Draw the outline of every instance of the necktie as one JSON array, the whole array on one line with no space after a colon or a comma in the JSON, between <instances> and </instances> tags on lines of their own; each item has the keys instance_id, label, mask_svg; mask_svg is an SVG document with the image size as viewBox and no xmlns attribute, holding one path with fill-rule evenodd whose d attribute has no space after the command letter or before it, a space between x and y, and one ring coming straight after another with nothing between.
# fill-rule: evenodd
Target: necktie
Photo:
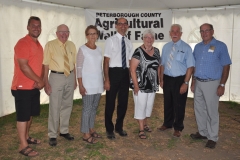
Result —
<instances>
[{"instance_id":1,"label":"necktie","mask_svg":"<svg viewBox=\"0 0 240 160\"><path fill-rule=\"evenodd\" d=\"M69 76L70 72L70 68L69 61L66 48L66 44L64 47L65 52L64 57L64 74L67 78Z\"/></svg>"},{"instance_id":2,"label":"necktie","mask_svg":"<svg viewBox=\"0 0 240 160\"><path fill-rule=\"evenodd\" d=\"M124 37L122 37L122 66L124 70L126 67L126 49L125 44Z\"/></svg>"},{"instance_id":3,"label":"necktie","mask_svg":"<svg viewBox=\"0 0 240 160\"><path fill-rule=\"evenodd\" d=\"M176 44L173 44L171 52L168 59L167 66L168 70L170 70L172 65L172 63L174 56L173 57L175 50L175 48Z\"/></svg>"}]
</instances>

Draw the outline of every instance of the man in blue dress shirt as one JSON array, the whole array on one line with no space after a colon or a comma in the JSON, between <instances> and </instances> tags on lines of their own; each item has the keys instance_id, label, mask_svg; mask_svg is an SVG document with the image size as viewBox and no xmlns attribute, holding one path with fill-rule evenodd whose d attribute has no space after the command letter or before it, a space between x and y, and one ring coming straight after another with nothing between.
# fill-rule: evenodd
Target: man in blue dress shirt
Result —
<instances>
[{"instance_id":1,"label":"man in blue dress shirt","mask_svg":"<svg viewBox=\"0 0 240 160\"><path fill-rule=\"evenodd\" d=\"M213 37L214 31L213 26L206 23L200 26L200 30L201 36L203 41L199 43L195 46L193 54L196 62L193 81L192 80L191 89L194 93L194 109L197 123L198 127L198 132L190 135L193 139L208 139L208 142L206 143L206 147L211 148L215 148L216 142L218 140L219 122L219 115L218 111L219 103L219 98L224 94L225 88L225 84L228 78L230 67L231 62L227 48L226 44L222 42L217 40Z\"/></svg>"},{"instance_id":2,"label":"man in blue dress shirt","mask_svg":"<svg viewBox=\"0 0 240 160\"><path fill-rule=\"evenodd\" d=\"M183 122L185 115L185 109L188 91L188 84L192 74L195 63L193 56L191 47L188 44L181 40L182 31L182 27L178 24L173 24L170 30L170 34L172 41L164 45L162 51L161 73L160 78L160 85L163 89L164 97L164 122L162 126L157 130L163 131L170 128L174 127L174 131L173 136L177 137L181 137L181 132L184 128Z\"/></svg>"}]
</instances>

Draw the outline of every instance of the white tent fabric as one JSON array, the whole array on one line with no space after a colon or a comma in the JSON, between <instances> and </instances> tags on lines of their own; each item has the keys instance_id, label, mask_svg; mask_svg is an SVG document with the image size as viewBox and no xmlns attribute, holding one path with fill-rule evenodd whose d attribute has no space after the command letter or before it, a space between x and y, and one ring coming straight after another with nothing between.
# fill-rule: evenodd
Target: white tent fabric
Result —
<instances>
[{"instance_id":1,"label":"white tent fabric","mask_svg":"<svg viewBox=\"0 0 240 160\"><path fill-rule=\"evenodd\" d=\"M42 24L42 32L39 38L39 40L43 47L44 47L47 41L57 38L55 36L56 27L61 24L65 24L68 25L71 32L70 39L78 46L82 45L85 41L84 31L85 29L85 24L84 9L75 9L64 7L41 5L30 3L18 1L8 0L0 0L0 21L1 19L0 28L0 58L1 62L0 67L1 74L0 75L0 117L15 112L14 98L11 94L11 85L13 74L14 66L13 61L14 51L14 47L17 41L21 38L27 34L27 21L30 16L37 16L41 18ZM41 90L41 103L48 103L48 96L44 92L44 90ZM73 98L79 98L80 96L79 92L76 90Z\"/></svg>"},{"instance_id":2,"label":"white tent fabric","mask_svg":"<svg viewBox=\"0 0 240 160\"><path fill-rule=\"evenodd\" d=\"M204 23L209 23L213 24L214 28L214 35L216 39L223 41L227 45L228 49L232 62L230 73L225 89L225 93L220 100L228 100L233 101L240 102L240 77L238 71L240 67L239 61L240 55L240 44L239 46L240 38L239 40L240 32L240 13L239 9L232 9L228 10L222 9L223 10L211 11L186 11L182 12L174 11L174 23L178 23L182 25L183 29L183 33L182 38L184 40L192 46L196 45L196 41L200 41L201 37L199 33L199 26Z\"/></svg>"},{"instance_id":3,"label":"white tent fabric","mask_svg":"<svg viewBox=\"0 0 240 160\"><path fill-rule=\"evenodd\" d=\"M68 25L71 33L70 38L76 45L77 49L81 45L85 43L84 31L86 26L85 23L84 9L71 8L59 6L54 6L42 5L12 0L0 0L0 47L0 90L1 88L0 97L0 117L15 112L14 100L10 91L13 73L13 66L14 46L19 39L27 34L27 20L32 15L40 17L42 21L42 33L39 39L40 43L44 46L48 40L55 39L55 33L56 27L60 24L64 24ZM226 87L226 93L220 100L228 100L240 102L240 77L237 70L240 68L240 63L236 63L240 60L240 13L239 9L223 9L221 10L216 10L208 11L210 10L196 11L192 10L181 11L173 10L173 23L178 23L182 25L183 31L182 39L187 42L193 47L197 42L202 41L199 32L199 26L204 23L208 22L213 24L215 31L215 37L220 40L226 43L233 63L231 67L231 72ZM48 97L42 89L41 99L41 103L48 103ZM153 45L161 50L164 43L156 43ZM79 98L80 96L78 90L75 90L74 98ZM97 44L104 50L104 43L101 42ZM138 47L142 43L134 43L134 48ZM189 92L189 97L193 96L191 92ZM162 93L161 88L159 93Z\"/></svg>"}]
</instances>

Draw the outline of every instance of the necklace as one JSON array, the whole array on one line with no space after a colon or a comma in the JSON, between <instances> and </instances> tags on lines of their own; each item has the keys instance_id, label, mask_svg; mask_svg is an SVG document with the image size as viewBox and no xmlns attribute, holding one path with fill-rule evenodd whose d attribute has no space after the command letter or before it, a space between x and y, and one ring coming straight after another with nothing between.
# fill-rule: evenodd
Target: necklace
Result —
<instances>
[{"instance_id":1,"label":"necklace","mask_svg":"<svg viewBox=\"0 0 240 160\"><path fill-rule=\"evenodd\" d=\"M144 44L143 45L144 49L147 51L151 51L153 48L153 47L149 50L147 50Z\"/></svg>"}]
</instances>

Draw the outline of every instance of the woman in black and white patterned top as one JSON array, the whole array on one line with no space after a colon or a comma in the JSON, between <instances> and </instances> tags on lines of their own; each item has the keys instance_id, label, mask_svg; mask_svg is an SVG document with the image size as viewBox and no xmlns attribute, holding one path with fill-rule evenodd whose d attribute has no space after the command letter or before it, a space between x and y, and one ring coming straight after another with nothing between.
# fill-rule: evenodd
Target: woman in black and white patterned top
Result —
<instances>
[{"instance_id":1,"label":"woman in black and white patterned top","mask_svg":"<svg viewBox=\"0 0 240 160\"><path fill-rule=\"evenodd\" d=\"M130 86L133 90L134 103L135 105L134 118L138 120L139 126L139 137L142 139L147 139L146 135L144 131L150 132L152 131L147 124L147 118L151 116L155 96L155 92L159 90L160 63L161 59L159 50L153 46L155 33L150 29L143 32L143 44L134 51L131 61L130 67L131 75L131 79Z\"/></svg>"}]
</instances>

